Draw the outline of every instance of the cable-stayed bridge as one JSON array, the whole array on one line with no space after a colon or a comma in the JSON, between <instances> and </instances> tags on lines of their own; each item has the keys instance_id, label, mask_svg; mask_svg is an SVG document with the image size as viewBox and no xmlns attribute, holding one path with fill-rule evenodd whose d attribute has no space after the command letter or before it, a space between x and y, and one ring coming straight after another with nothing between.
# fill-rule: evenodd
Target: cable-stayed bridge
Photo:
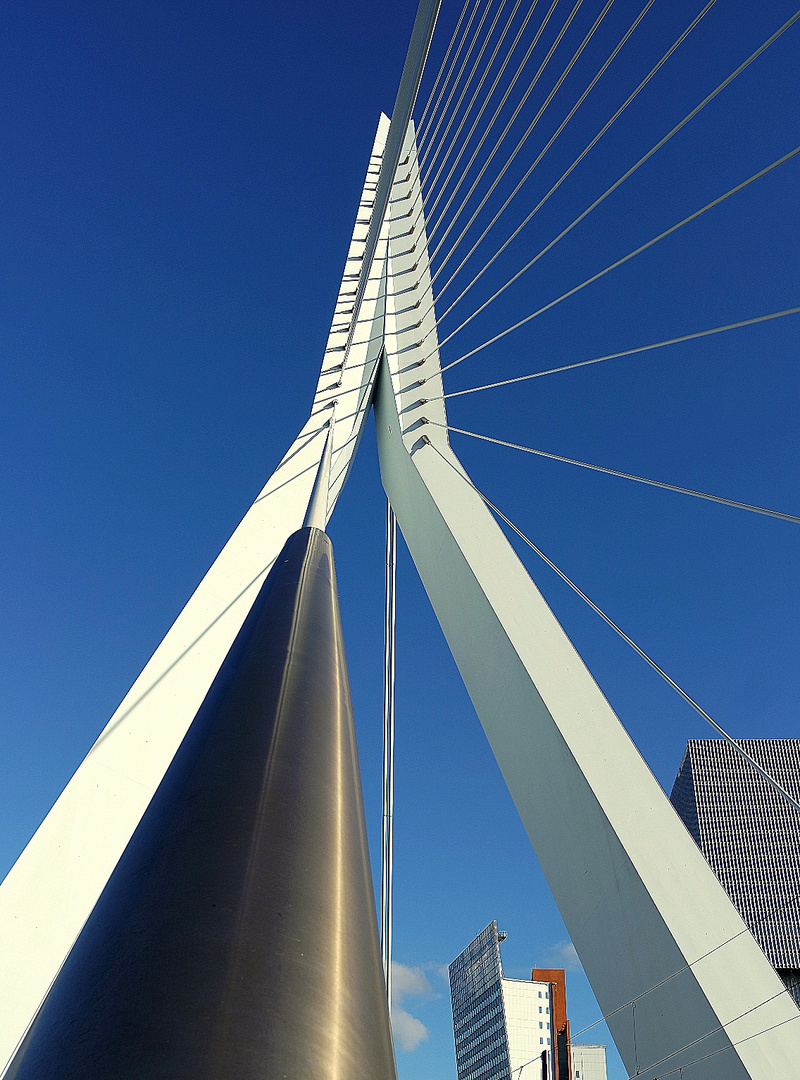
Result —
<instances>
[{"instance_id":1,"label":"cable-stayed bridge","mask_svg":"<svg viewBox=\"0 0 800 1080\"><path fill-rule=\"evenodd\" d=\"M34 944L20 951L32 988L26 1004L15 976L14 1004L29 1019L50 982L206 692L286 536L304 523L314 483L324 478L331 513L374 401L384 484L425 585L584 963L630 1072L654 1076L682 1067L753 1076L792 1053L794 1008L751 942L575 654L566 642L495 523L491 493L465 475L450 448L445 392L463 395L474 387L441 382L440 369L459 368L698 221L793 166L792 146L752 167L553 294L457 348L459 337L516 290L553 250L764 55L793 31L789 19L779 23L608 182L545 242L520 252L512 246L581 164L577 154L496 241L493 232L574 116L564 110L539 144L530 141L604 28L612 7L477 5L467 5L418 117L419 129L408 121L434 12L423 7L392 121L379 124L310 421L149 665L4 889L19 934L20 912L54 938L38 972ZM570 361L601 364L698 340L792 317L797 306L787 303ZM792 520L790 511L558 454L561 463L613 471L617 478L668 486L674 495L728 503L728 509ZM577 111L631 42L652 5L636 12L569 105ZM631 87L629 108L699 28L708 12L700 8ZM75 843L91 853L95 873L84 871L72 908L59 902L57 886L76 859ZM98 784L98 776L121 771L115 753L143 770L119 814L119 780ZM543 448L483 430L472 433L541 454ZM579 153L602 145L613 110ZM539 370L495 373L527 383ZM514 265L481 294L482 286L513 257ZM29 883L43 873L49 884L35 892ZM35 894L47 906L46 919L30 900Z\"/></svg>"}]
</instances>

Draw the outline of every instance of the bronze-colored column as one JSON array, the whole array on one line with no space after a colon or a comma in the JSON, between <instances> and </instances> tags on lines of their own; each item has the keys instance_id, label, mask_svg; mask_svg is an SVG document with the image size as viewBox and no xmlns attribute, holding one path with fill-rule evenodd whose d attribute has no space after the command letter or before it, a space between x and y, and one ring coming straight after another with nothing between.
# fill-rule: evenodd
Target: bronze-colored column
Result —
<instances>
[{"instance_id":1,"label":"bronze-colored column","mask_svg":"<svg viewBox=\"0 0 800 1080\"><path fill-rule=\"evenodd\" d=\"M378 942L353 720L330 540L317 528L304 528L290 537L139 826L49 994L9 1072L9 1080L337 1080L397 1080Z\"/></svg>"}]
</instances>

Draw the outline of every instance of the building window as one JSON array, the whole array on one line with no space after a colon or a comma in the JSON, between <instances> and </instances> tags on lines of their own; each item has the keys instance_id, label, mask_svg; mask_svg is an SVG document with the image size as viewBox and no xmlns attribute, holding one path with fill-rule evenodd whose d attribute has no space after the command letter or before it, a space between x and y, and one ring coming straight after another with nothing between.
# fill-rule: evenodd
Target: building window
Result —
<instances>
[{"instance_id":1,"label":"building window","mask_svg":"<svg viewBox=\"0 0 800 1080\"><path fill-rule=\"evenodd\" d=\"M543 1045L544 1041L543 1038L540 1038L540 1045Z\"/></svg>"}]
</instances>

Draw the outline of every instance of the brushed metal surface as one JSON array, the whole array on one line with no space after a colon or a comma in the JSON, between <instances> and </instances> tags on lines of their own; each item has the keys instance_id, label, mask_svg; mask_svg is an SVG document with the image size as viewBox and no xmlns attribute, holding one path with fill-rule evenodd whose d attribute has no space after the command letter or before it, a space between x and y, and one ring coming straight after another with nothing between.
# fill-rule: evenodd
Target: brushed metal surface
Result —
<instances>
[{"instance_id":1,"label":"brushed metal surface","mask_svg":"<svg viewBox=\"0 0 800 1080\"><path fill-rule=\"evenodd\" d=\"M303 528L289 538L150 805L54 985L9 1073L16 1080L350 1080L396 1080L369 862L354 727L330 539L317 528Z\"/></svg>"}]
</instances>

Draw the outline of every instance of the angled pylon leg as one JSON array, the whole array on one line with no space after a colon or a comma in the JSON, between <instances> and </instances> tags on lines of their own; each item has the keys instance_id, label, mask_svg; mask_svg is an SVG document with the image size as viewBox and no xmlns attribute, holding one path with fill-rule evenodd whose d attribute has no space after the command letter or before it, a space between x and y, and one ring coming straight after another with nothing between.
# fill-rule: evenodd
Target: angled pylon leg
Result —
<instances>
[{"instance_id":1,"label":"angled pylon leg","mask_svg":"<svg viewBox=\"0 0 800 1080\"><path fill-rule=\"evenodd\" d=\"M391 120L382 115L375 139L309 419L2 884L0 888L0 1074L16 1052L159 785L287 537L304 522L324 447L330 455L328 489L318 500L323 519L330 515L349 472L370 409L378 361L383 347L388 223L386 215L408 119L412 113L441 0L420 0Z\"/></svg>"},{"instance_id":2,"label":"angled pylon leg","mask_svg":"<svg viewBox=\"0 0 800 1080\"><path fill-rule=\"evenodd\" d=\"M412 242L396 219L389 242L385 358L376 391L376 421L382 480L416 566L567 927L629 1073L653 1080L683 1066L683 1080L772 1080L800 1075L800 1014L580 658L448 445L416 155L411 132L406 150L409 168L403 196L416 226Z\"/></svg>"},{"instance_id":3,"label":"angled pylon leg","mask_svg":"<svg viewBox=\"0 0 800 1080\"><path fill-rule=\"evenodd\" d=\"M331 514L358 444L371 399L371 379L383 342L386 227L382 229L359 311L353 305L390 121L384 116L378 125L318 382L308 421L185 606L0 887L0 1073L13 1054L85 922L161 780L287 537L303 524L323 451L331 431L332 468L326 512ZM357 331L346 353L352 327Z\"/></svg>"},{"instance_id":4,"label":"angled pylon leg","mask_svg":"<svg viewBox=\"0 0 800 1080\"><path fill-rule=\"evenodd\" d=\"M258 1080L273 1078L336 1080L395 1080L394 1057L380 956L353 719L330 540L318 528L304 528L289 537L173 761L55 983L8 1075L9 1080Z\"/></svg>"}]
</instances>

